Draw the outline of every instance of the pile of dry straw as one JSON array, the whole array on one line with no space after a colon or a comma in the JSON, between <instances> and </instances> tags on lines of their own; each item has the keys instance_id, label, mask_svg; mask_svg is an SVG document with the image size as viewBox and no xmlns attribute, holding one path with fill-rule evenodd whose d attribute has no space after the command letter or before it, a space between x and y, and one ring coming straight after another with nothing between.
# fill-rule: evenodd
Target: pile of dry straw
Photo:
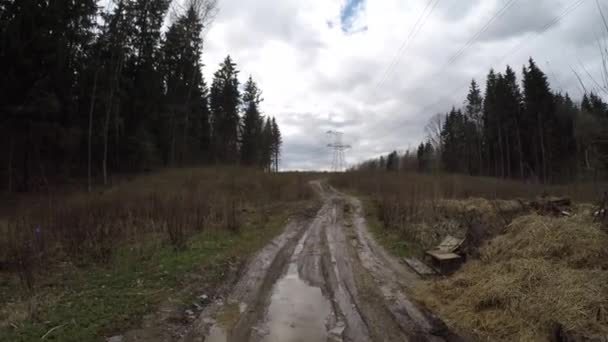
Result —
<instances>
[{"instance_id":1,"label":"pile of dry straw","mask_svg":"<svg viewBox=\"0 0 608 342\"><path fill-rule=\"evenodd\" d=\"M594 221L588 208L579 207L573 217L552 217L529 214L517 218L505 228L504 233L485 243L480 250L479 259L471 260L458 272L451 277L430 282L420 287L415 294L418 298L454 326L473 333L484 339L496 341L530 341L547 340L557 323L565 330L588 336L608 336L608 234Z\"/></svg>"}]
</instances>

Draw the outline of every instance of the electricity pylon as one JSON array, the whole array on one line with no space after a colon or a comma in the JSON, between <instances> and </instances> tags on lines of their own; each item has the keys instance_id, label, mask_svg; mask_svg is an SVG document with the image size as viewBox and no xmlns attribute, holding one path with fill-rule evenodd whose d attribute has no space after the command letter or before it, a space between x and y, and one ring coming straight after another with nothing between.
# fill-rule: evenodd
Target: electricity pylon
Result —
<instances>
[{"instance_id":1,"label":"electricity pylon","mask_svg":"<svg viewBox=\"0 0 608 342\"><path fill-rule=\"evenodd\" d=\"M341 172L346 169L345 150L350 149L351 145L344 144L342 140L343 134L342 132L334 131L326 131L332 142L326 145L333 150L332 164L332 172Z\"/></svg>"}]
</instances>

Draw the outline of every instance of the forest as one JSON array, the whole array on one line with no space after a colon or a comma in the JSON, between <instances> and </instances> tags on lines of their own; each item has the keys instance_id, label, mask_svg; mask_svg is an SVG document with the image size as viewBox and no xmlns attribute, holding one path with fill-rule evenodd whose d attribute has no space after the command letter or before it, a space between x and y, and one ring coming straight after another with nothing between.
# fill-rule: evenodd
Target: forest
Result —
<instances>
[{"instance_id":1,"label":"forest","mask_svg":"<svg viewBox=\"0 0 608 342\"><path fill-rule=\"evenodd\" d=\"M514 71L509 65L504 72L488 71L484 92L476 81L472 80L465 100L462 107L453 106L449 112L433 116L426 128L427 140L421 143L416 150L400 154L396 151L358 165L356 169L387 170L417 170L422 172L441 171L471 175L536 181L544 183L567 182L580 179L596 179L606 174L608 163L608 105L598 93L586 92L579 101L572 99L570 95L552 90L546 75L531 57L527 66L522 67L521 82Z\"/></svg>"},{"instance_id":2,"label":"forest","mask_svg":"<svg viewBox=\"0 0 608 342\"><path fill-rule=\"evenodd\" d=\"M0 104L1 188L9 192L39 190L54 184L86 181L90 190L92 185L110 183L113 175L147 171L160 168L194 166L209 164L236 164L256 167L269 171L277 171L280 157L281 133L275 118L261 114L262 92L251 76L242 84L236 62L228 55L220 65L209 84L203 77L203 37L217 10L216 0L189 0L184 3L167 0L116 0L101 8L97 0L18 0L0 0Z\"/></svg>"}]
</instances>

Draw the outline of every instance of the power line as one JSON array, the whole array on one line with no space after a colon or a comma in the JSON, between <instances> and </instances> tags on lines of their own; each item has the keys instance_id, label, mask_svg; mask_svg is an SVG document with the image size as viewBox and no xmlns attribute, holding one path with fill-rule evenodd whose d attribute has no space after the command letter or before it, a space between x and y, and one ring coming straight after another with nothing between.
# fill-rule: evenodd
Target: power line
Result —
<instances>
[{"instance_id":1,"label":"power line","mask_svg":"<svg viewBox=\"0 0 608 342\"><path fill-rule=\"evenodd\" d=\"M475 43L478 41L482 34L486 32L493 22L497 19L501 18L518 0L508 0L502 8L498 11L487 21L485 25L480 28L454 55L452 55L446 64L446 67L453 63L464 54L465 51Z\"/></svg>"},{"instance_id":2,"label":"power line","mask_svg":"<svg viewBox=\"0 0 608 342\"><path fill-rule=\"evenodd\" d=\"M432 78L439 74L446 68L455 62L459 58L463 55L466 50L476 42L480 38L483 33L485 33L494 21L502 17L507 11L513 7L518 0L508 0L498 11L494 13L486 23L464 44L456 53L451 56L445 64L434 73L431 77ZM430 106L425 107L426 110L429 107L433 107L439 103L443 98L438 101ZM384 76L382 80L383 81L387 78L387 74L390 69L387 69ZM429 1L429 2L423 11L423 14L431 2ZM459 86L456 91L461 88Z\"/></svg>"},{"instance_id":3,"label":"power line","mask_svg":"<svg viewBox=\"0 0 608 342\"><path fill-rule=\"evenodd\" d=\"M564 19L568 15L581 6L586 0L577 0L566 8L562 13L555 17L546 24L541 28L540 32L536 33L535 41L537 39ZM462 90L463 88L462 86L458 86L451 92L447 95L443 96L438 100L424 107L418 112L423 114L425 112L429 109L433 108L442 103L444 99L449 99L453 97L457 92ZM502 63L502 61L511 55L516 52L528 43L532 42L532 40L525 40L515 46L518 49L513 49L508 52L502 56L498 63ZM391 126L393 127L400 126L406 121ZM468 80L467 84L464 88L468 86Z\"/></svg>"},{"instance_id":4,"label":"power line","mask_svg":"<svg viewBox=\"0 0 608 342\"><path fill-rule=\"evenodd\" d=\"M569 6L559 15L555 17L540 29L540 31L535 33L535 37L528 40L523 40L502 56L498 63L502 63L507 57L509 57L520 50L521 48L529 43L538 39L546 32L552 28L560 22L564 18L583 4L587 0L577 0Z\"/></svg>"},{"instance_id":5,"label":"power line","mask_svg":"<svg viewBox=\"0 0 608 342\"><path fill-rule=\"evenodd\" d=\"M486 32L494 21L500 18L520 0L508 0L503 7L502 7L491 16L490 18L458 51L448 58L447 62L435 71L429 78L433 78L443 72L446 68L455 63L455 61L462 57L468 48L478 41L482 34Z\"/></svg>"},{"instance_id":6,"label":"power line","mask_svg":"<svg viewBox=\"0 0 608 342\"><path fill-rule=\"evenodd\" d=\"M388 77L390 73L397 65L399 61L403 56L407 50L411 45L411 43L417 36L425 24L437 5L440 0L429 0L418 18L415 23L411 28L409 33L402 43L398 51L395 55L392 60L387 67L380 80L376 85L376 91L381 88Z\"/></svg>"}]
</instances>

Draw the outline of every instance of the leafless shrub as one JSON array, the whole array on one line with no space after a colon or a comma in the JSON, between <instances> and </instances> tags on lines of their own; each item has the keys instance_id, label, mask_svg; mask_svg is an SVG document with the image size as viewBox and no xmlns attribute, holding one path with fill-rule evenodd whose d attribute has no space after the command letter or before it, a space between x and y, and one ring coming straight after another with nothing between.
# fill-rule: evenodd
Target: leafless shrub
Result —
<instances>
[{"instance_id":1,"label":"leafless shrub","mask_svg":"<svg viewBox=\"0 0 608 342\"><path fill-rule=\"evenodd\" d=\"M246 170L240 168L213 168L168 170L158 174L141 175L128 182L101 192L42 195L23 198L18 205L9 210L15 214L10 217L0 217L0 272L6 272L20 278L26 288L33 288L35 278L39 272L58 262L69 262L80 267L87 267L90 263L109 264L118 250L127 250L137 260L149 246L162 245L167 242L178 252L187 248L189 239L195 234L210 228L230 231L236 233L243 229L245 220L245 209L260 213L258 218L263 222L268 222L272 206L312 198L313 194L308 185L309 177L305 174L268 174L256 169Z\"/></svg>"},{"instance_id":2,"label":"leafless shrub","mask_svg":"<svg viewBox=\"0 0 608 342\"><path fill-rule=\"evenodd\" d=\"M21 283L30 292L34 289L35 270L39 256L36 249L39 244L40 232L39 228L32 228L29 224L25 217L18 217L6 224L7 241L9 242L3 256L3 264L5 264L6 269L17 274Z\"/></svg>"},{"instance_id":3,"label":"leafless shrub","mask_svg":"<svg viewBox=\"0 0 608 342\"><path fill-rule=\"evenodd\" d=\"M185 249L187 245L187 233L188 235L187 217L185 217L180 209L183 199L178 197L172 199L171 203L167 204L165 216L165 225L170 243L177 252Z\"/></svg>"}]
</instances>

